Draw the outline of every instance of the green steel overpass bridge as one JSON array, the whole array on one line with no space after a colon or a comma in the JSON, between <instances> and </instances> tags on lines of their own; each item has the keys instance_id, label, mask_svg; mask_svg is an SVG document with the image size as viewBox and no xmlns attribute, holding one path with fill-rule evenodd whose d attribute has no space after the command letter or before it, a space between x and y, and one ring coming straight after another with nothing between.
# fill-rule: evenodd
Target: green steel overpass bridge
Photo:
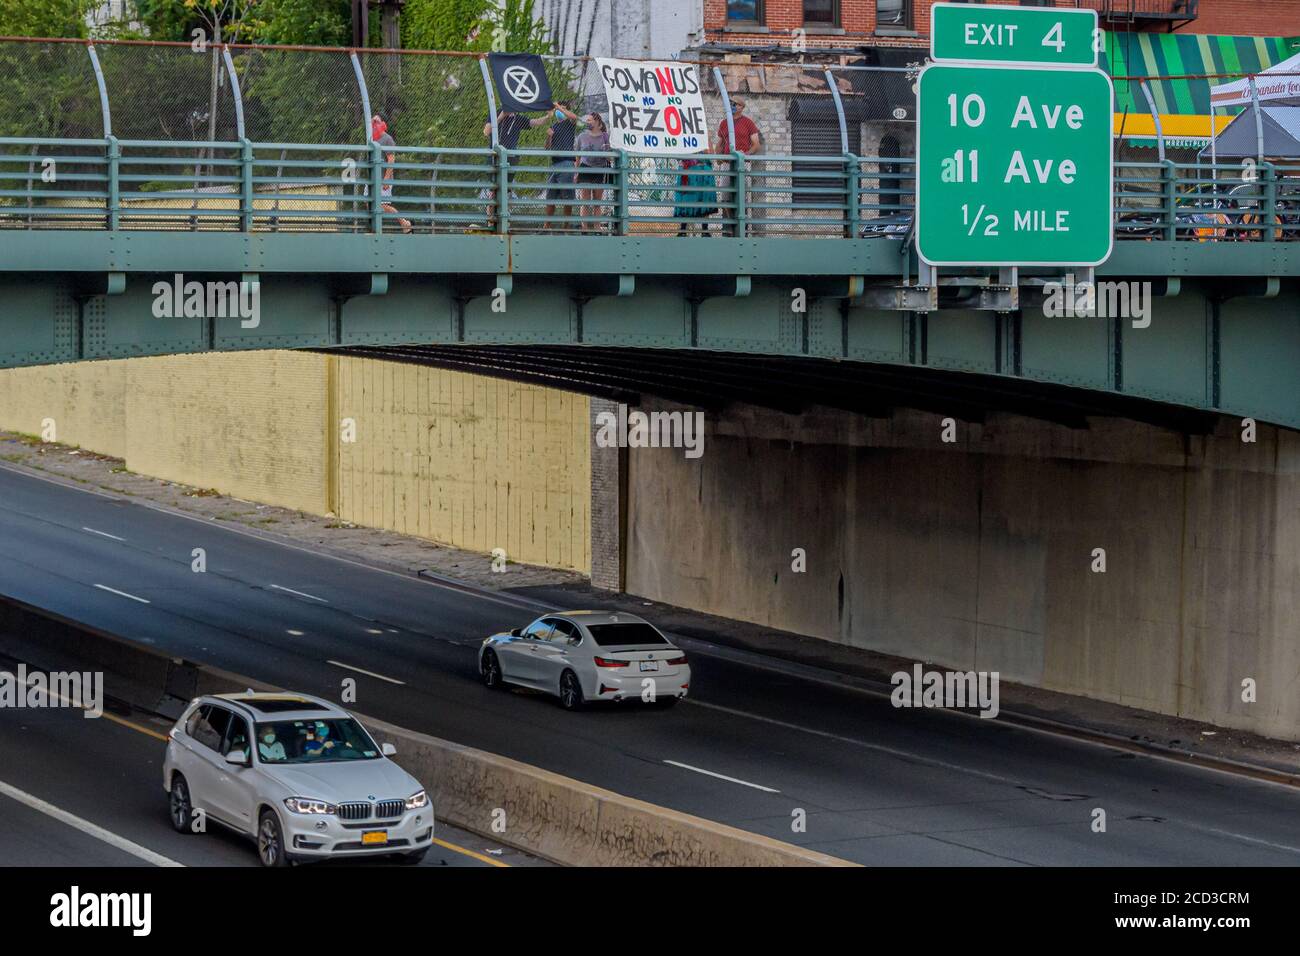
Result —
<instances>
[{"instance_id":1,"label":"green steel overpass bridge","mask_svg":"<svg viewBox=\"0 0 1300 956\"><path fill-rule=\"evenodd\" d=\"M1147 315L1049 315L1044 302L1064 270L930 269L916 260L911 243L912 172L907 159L846 155L715 155L704 174L654 156L494 148L401 147L391 159L373 142L356 145L118 139L112 135L80 139L0 138L0 367L205 351L328 348L473 370L612 396L649 392L706 406L738 399L794 409L813 402L873 411L909 404L976 419L992 407L1082 424L1088 415L1117 414L1194 429L1218 412L1300 428L1300 288L1300 229L1289 168L1117 164L1114 199L1115 251L1094 276L1081 269L1073 280L1136 283L1151 296ZM573 162L608 161L601 182L572 182ZM689 206L702 183L714 208L706 219ZM1101 294L1101 312L1118 304Z\"/></svg>"}]
</instances>

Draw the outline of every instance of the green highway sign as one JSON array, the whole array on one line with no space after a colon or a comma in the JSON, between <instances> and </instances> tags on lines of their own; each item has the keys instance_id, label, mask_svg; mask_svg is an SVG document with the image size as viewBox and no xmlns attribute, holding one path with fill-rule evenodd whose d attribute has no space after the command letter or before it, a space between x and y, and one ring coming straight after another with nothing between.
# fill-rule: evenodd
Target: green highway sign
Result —
<instances>
[{"instance_id":1,"label":"green highway sign","mask_svg":"<svg viewBox=\"0 0 1300 956\"><path fill-rule=\"evenodd\" d=\"M931 64L922 70L918 82L916 194L916 237L921 258L933 265L1099 265L1109 257L1112 244L1112 82L1101 70L1034 70L1023 68Z\"/></svg>"},{"instance_id":2,"label":"green highway sign","mask_svg":"<svg viewBox=\"0 0 1300 956\"><path fill-rule=\"evenodd\" d=\"M990 6L963 3L935 3L931 13L931 57L938 62L959 62L1041 66L1096 67L1101 44L1096 10L1047 7Z\"/></svg>"}]
</instances>

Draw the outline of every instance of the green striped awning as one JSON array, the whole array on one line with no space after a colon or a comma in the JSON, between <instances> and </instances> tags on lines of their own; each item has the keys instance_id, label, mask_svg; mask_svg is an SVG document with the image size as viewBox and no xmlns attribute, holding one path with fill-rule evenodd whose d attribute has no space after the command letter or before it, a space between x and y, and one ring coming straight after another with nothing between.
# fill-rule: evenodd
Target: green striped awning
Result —
<instances>
[{"instance_id":1,"label":"green striped awning","mask_svg":"<svg viewBox=\"0 0 1300 956\"><path fill-rule=\"evenodd\" d=\"M1112 76L1165 77L1148 81L1159 113L1208 116L1210 112L1210 87L1227 79L1183 79L1175 77L1217 75L1240 76L1260 72L1300 51L1300 37L1264 37L1158 33L1120 33L1107 34L1107 66ZM1115 112L1146 113L1148 106L1137 82L1115 79Z\"/></svg>"}]
</instances>

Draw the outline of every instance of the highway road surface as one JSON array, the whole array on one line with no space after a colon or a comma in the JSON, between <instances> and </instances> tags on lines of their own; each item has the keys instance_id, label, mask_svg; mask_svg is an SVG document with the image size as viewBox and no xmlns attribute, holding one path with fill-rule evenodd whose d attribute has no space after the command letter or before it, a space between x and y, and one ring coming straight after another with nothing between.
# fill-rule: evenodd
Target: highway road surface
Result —
<instances>
[{"instance_id":1,"label":"highway road surface","mask_svg":"<svg viewBox=\"0 0 1300 956\"><path fill-rule=\"evenodd\" d=\"M730 650L692 654L694 697L670 712L634 706L569 714L536 692L490 693L477 682L476 648L486 634L527 623L540 612L523 598L452 588L277 542L216 521L172 513L120 496L67 485L0 466L0 592L127 637L285 687L337 698L344 677L358 681L357 710L403 726L501 754L635 797L872 865L1300 865L1300 793L1294 789L972 717L933 710L896 709L881 695L831 683L766 658ZM58 784L56 769L38 770L4 759L0 781L76 807L107 801L112 824L128 836L149 830L141 843L184 862L246 862L242 849L211 840L203 849L179 848L165 834L157 777L160 743L105 720L69 732L60 717L22 715L32 728L15 733L15 714L0 712L0 753L59 754L76 786ZM0 855L14 862L38 854L21 823L34 813L0 797ZM115 851L67 833L67 852L105 863ZM206 549L207 573L191 570L194 548ZM1106 832L1093 832L1097 808L1105 810ZM109 737L112 744L91 746L91 734Z\"/></svg>"},{"instance_id":2,"label":"highway road surface","mask_svg":"<svg viewBox=\"0 0 1300 956\"><path fill-rule=\"evenodd\" d=\"M215 825L204 835L179 835L171 829L161 779L164 739L171 722L145 714L113 714L87 720L78 709L64 708L44 710L0 710L0 866L258 866L254 844ZM448 825L436 823L435 841L421 866L499 866L544 865L541 861ZM314 865L327 868L375 865L376 860L337 860Z\"/></svg>"}]
</instances>

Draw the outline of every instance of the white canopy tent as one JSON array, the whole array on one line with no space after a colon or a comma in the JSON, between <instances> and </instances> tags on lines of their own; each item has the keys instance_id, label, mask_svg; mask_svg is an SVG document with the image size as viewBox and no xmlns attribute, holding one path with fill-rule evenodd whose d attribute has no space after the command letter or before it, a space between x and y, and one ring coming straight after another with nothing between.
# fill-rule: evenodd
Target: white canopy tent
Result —
<instances>
[{"instance_id":1,"label":"white canopy tent","mask_svg":"<svg viewBox=\"0 0 1300 956\"><path fill-rule=\"evenodd\" d=\"M1260 104L1267 103L1274 107L1300 106L1300 52L1256 74L1212 87L1210 100L1211 117L1220 108L1247 107L1247 113L1253 114L1256 145L1254 152L1257 159L1263 161L1265 154L1265 129ZM1217 163L1217 146L1214 125L1212 120L1210 148L1212 163ZM1235 125L1244 117L1238 117L1231 125Z\"/></svg>"},{"instance_id":2,"label":"white canopy tent","mask_svg":"<svg viewBox=\"0 0 1300 956\"><path fill-rule=\"evenodd\" d=\"M1268 68L1253 77L1248 77L1211 87L1211 109L1251 105L1255 102L1267 102L1271 105L1300 105L1300 52ZM1252 96L1251 79L1254 83L1256 96Z\"/></svg>"}]
</instances>

